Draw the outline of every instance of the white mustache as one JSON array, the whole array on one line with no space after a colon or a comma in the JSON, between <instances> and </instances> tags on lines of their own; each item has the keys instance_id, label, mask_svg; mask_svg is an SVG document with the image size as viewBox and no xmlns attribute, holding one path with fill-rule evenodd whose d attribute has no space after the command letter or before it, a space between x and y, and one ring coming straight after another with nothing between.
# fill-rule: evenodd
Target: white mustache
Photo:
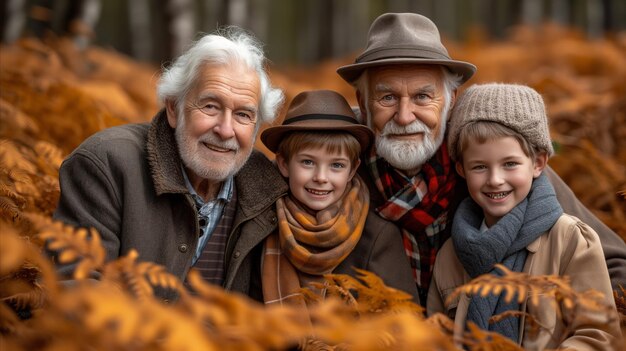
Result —
<instances>
[{"instance_id":1,"label":"white mustache","mask_svg":"<svg viewBox=\"0 0 626 351\"><path fill-rule=\"evenodd\" d=\"M226 140L222 140L214 135L212 134L207 134L200 137L200 142L218 147L223 149L227 149L232 150L236 152L239 151L240 147L239 143L233 138Z\"/></svg>"},{"instance_id":2,"label":"white mustache","mask_svg":"<svg viewBox=\"0 0 626 351\"><path fill-rule=\"evenodd\" d=\"M385 137L389 135L401 135L419 133L423 133L430 134L432 130L422 122L418 120L416 120L410 124L405 126L398 125L396 121L392 120L386 124L381 133L379 137Z\"/></svg>"}]
</instances>

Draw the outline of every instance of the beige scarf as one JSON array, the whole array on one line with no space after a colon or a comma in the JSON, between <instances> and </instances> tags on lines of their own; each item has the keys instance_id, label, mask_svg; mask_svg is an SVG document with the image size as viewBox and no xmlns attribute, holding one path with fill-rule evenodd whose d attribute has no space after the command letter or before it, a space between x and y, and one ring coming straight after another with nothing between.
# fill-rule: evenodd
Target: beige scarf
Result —
<instances>
[{"instance_id":1,"label":"beige scarf","mask_svg":"<svg viewBox=\"0 0 626 351\"><path fill-rule=\"evenodd\" d=\"M265 304L291 304L306 307L303 296L300 292L301 287L305 287L309 282L322 280L324 275L332 272L352 251L360 239L369 209L369 194L359 178L355 176L338 202L326 209L319 211L314 215L309 214L303 207L288 196L277 200L276 205L279 222L278 233L273 233L265 240L262 270L262 286Z\"/></svg>"}]
</instances>

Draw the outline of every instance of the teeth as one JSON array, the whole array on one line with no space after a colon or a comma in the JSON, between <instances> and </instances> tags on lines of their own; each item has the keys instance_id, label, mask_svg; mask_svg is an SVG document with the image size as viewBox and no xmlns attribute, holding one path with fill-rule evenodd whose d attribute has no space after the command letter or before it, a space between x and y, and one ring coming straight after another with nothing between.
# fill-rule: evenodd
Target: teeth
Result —
<instances>
[{"instance_id":1,"label":"teeth","mask_svg":"<svg viewBox=\"0 0 626 351\"><path fill-rule=\"evenodd\" d=\"M490 193L485 193L489 198L496 199L501 199L507 196L510 192L511 191L506 191L508 192Z\"/></svg>"},{"instance_id":2,"label":"teeth","mask_svg":"<svg viewBox=\"0 0 626 351\"><path fill-rule=\"evenodd\" d=\"M311 189L307 189L307 191L315 195L326 195L330 193L332 191L320 191Z\"/></svg>"}]
</instances>

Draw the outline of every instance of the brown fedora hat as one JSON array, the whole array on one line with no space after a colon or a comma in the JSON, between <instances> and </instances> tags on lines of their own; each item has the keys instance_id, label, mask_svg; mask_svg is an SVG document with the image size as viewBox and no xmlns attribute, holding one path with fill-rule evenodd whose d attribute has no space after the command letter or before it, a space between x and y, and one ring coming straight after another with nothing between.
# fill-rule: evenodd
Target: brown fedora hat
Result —
<instances>
[{"instance_id":1,"label":"brown fedora hat","mask_svg":"<svg viewBox=\"0 0 626 351\"><path fill-rule=\"evenodd\" d=\"M362 151L367 149L375 137L371 129L359 123L346 99L337 92L329 90L316 90L303 92L294 97L289 107L282 125L268 128L261 133L260 139L269 150L275 153L280 143L287 133L298 131L343 131L352 134L360 143Z\"/></svg>"},{"instance_id":2,"label":"brown fedora hat","mask_svg":"<svg viewBox=\"0 0 626 351\"><path fill-rule=\"evenodd\" d=\"M452 72L462 76L462 83L470 79L476 70L476 66L467 62L452 60L441 41L438 29L434 23L426 17L415 13L386 13L375 19L369 30L367 47L363 53L355 59L355 63L338 68L337 72L343 79L352 84L358 79L364 69L376 66L398 64L433 64L446 66Z\"/></svg>"}]
</instances>

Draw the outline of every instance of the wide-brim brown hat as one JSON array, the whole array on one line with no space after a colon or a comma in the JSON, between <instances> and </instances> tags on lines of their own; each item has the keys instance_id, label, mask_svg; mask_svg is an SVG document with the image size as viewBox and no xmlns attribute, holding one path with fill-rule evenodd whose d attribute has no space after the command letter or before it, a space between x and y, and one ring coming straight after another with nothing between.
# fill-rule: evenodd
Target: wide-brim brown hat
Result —
<instances>
[{"instance_id":1,"label":"wide-brim brown hat","mask_svg":"<svg viewBox=\"0 0 626 351\"><path fill-rule=\"evenodd\" d=\"M355 63L338 68L337 73L350 84L354 84L365 69L377 66L403 64L417 64L440 65L447 67L451 72L458 74L462 77L461 84L470 79L476 71L476 66L468 62L452 60L441 41L438 29L434 23L426 17L415 13L386 13L375 19L369 30L367 47L363 53L355 59Z\"/></svg>"},{"instance_id":2,"label":"wide-brim brown hat","mask_svg":"<svg viewBox=\"0 0 626 351\"><path fill-rule=\"evenodd\" d=\"M334 91L328 90L305 91L297 95L290 104L282 125L268 128L261 133L260 139L269 150L275 153L280 143L288 133L296 131L344 131L353 135L360 143L362 151L368 149L374 139L374 135L371 129L359 123L354 114L349 104L342 95Z\"/></svg>"}]
</instances>

